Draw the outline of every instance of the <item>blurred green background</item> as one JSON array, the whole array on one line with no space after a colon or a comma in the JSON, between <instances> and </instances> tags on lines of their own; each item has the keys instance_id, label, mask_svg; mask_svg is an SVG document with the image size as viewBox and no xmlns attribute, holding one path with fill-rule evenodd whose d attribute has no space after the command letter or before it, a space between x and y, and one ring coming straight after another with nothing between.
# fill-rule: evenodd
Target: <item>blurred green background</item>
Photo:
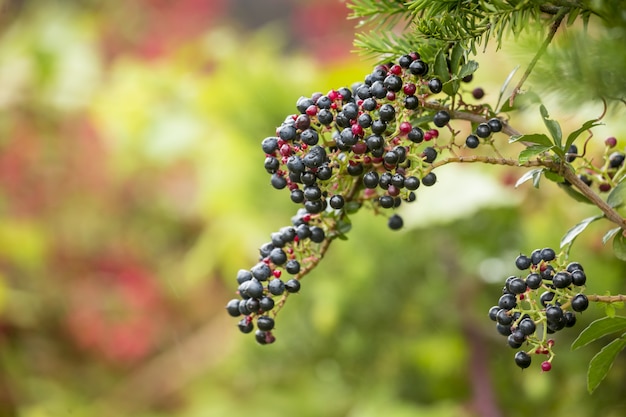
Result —
<instances>
[{"instance_id":1,"label":"blurred green background","mask_svg":"<svg viewBox=\"0 0 626 417\"><path fill-rule=\"evenodd\" d=\"M504 339L497 335L485 312L497 302L504 279L514 272L515 255L543 246L556 247L565 230L594 211L574 205L552 185L512 187L523 170L467 167L442 168L437 187L419 192L417 203L403 209L407 227L401 232L389 232L384 218L365 213L356 214L348 240L334 243L325 261L303 281L303 289L279 314L274 346L260 346L237 330L236 321L225 314L224 305L234 296L236 271L257 261L257 248L290 219L295 209L285 194L270 188L259 143L294 109L297 97L348 85L368 74L371 65L352 52L353 24L343 1L229 0L44 1L7 0L0 2L0 382L0 417L175 416L185 417L266 416L467 416L588 415L619 416L626 414L625 359L619 357L605 384L591 397L586 393L585 366L601 344L570 353L576 329L556 335L558 355L551 373L542 374L536 366L520 372ZM600 242L609 225L595 223L580 237L571 255L586 266L590 293L625 292L624 268ZM481 85L494 103L500 84L514 65L508 56L488 54L469 89ZM579 319L578 331L603 312L593 307ZM519 122L540 132L541 125L523 113ZM606 128L598 133L624 137L623 123L620 132ZM566 116L576 129L577 114ZM599 108L581 109L583 117Z\"/></svg>"}]
</instances>

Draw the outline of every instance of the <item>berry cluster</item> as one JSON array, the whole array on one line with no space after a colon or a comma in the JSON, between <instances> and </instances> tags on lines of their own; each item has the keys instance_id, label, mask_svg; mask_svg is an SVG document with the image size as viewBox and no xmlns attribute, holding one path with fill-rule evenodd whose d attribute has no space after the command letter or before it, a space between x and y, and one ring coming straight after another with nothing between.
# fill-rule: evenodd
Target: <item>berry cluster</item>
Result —
<instances>
[{"instance_id":1,"label":"berry cluster","mask_svg":"<svg viewBox=\"0 0 626 417\"><path fill-rule=\"evenodd\" d=\"M311 214L321 213L328 209L343 210L348 200L361 204L367 201L377 208L396 208L404 201L415 201L415 191L420 185L431 186L438 180L431 166L441 151L436 142L440 132L436 129L446 126L451 119L448 110L435 110L423 107L427 97L442 92L442 83L437 77L428 77L429 67L416 52L401 57L397 63L378 66L363 81L352 86L300 98L295 105L299 113L288 116L273 136L263 140L262 147L265 157L265 168L271 176L271 184L278 189L288 188L293 203L301 204ZM388 224L395 229L402 225L396 215Z\"/></svg>"},{"instance_id":2,"label":"berry cluster","mask_svg":"<svg viewBox=\"0 0 626 417\"><path fill-rule=\"evenodd\" d=\"M586 277L583 267L575 261L565 265L551 248L535 249L530 256L520 255L515 260L516 267L522 271L528 271L526 277L512 276L508 277L497 305L490 308L489 313L490 319L496 322L496 331L506 337L509 346L517 350L526 344L528 349L516 353L514 358L517 365L522 368L530 367L533 354L547 355L541 366L543 371L549 371L554 354L552 348L555 342L547 336L565 328L574 326L576 322L575 313L585 311L589 304L587 297L580 292L586 281Z\"/></svg>"},{"instance_id":3,"label":"berry cluster","mask_svg":"<svg viewBox=\"0 0 626 417\"><path fill-rule=\"evenodd\" d=\"M322 246L344 233L341 225L349 225L348 215L365 206L378 213L397 208L404 202L416 201L416 190L421 186L433 186L437 180L434 163L444 150L463 147L474 148L479 145L468 138L463 145L454 143L456 132L448 126L453 113L439 101L430 100L443 91L444 85L438 77L430 75L429 66L416 52L399 57L399 62L376 66L362 81L351 86L299 98L296 103L297 113L288 116L276 130L275 135L263 139L260 146L264 154L264 167L274 188L288 190L291 201L300 207L293 225L273 234L272 241L262 247L259 263L249 270L240 271L237 277L239 299L232 299L227 306L228 313L236 317L243 316L238 325L243 333L252 333L256 319L256 340L262 344L273 343L274 317L288 294L299 290L300 278L319 260ZM476 141L503 129L502 122L495 117L478 125L475 132ZM388 216L388 227L393 230L402 229L404 221L399 214L391 212ZM440 139L440 128L445 128L452 134L452 140ZM295 276L284 283L280 277L284 271Z\"/></svg>"},{"instance_id":4,"label":"berry cluster","mask_svg":"<svg viewBox=\"0 0 626 417\"><path fill-rule=\"evenodd\" d=\"M319 219L314 218L304 210L300 210L292 219L292 226L283 227L277 232L271 234L271 240L260 247L260 253L259 262L248 270L239 270L237 277L239 298L230 300L226 306L227 313L234 317L244 316L239 321L238 326L241 332L248 333L253 332L255 319L257 329L255 333L256 340L261 344L270 344L276 340L272 332L274 325L274 318L269 316L276 306L284 302L287 294L297 293L300 289L299 273L313 261L317 246L326 239L326 232L319 224ZM291 278L283 280L283 273L290 274ZM275 297L282 297L277 303Z\"/></svg>"},{"instance_id":5,"label":"berry cluster","mask_svg":"<svg viewBox=\"0 0 626 417\"><path fill-rule=\"evenodd\" d=\"M575 168L579 178L589 187L595 187L598 191L603 193L611 190L626 174L626 164L624 164L626 157L624 152L614 150L617 145L617 139L614 137L609 137L604 140L605 148L601 166L594 165L591 160L587 159L584 154L580 154L578 148L574 143L570 146L566 155L566 161L570 163L577 161ZM565 185L571 185L566 182Z\"/></svg>"}]
</instances>

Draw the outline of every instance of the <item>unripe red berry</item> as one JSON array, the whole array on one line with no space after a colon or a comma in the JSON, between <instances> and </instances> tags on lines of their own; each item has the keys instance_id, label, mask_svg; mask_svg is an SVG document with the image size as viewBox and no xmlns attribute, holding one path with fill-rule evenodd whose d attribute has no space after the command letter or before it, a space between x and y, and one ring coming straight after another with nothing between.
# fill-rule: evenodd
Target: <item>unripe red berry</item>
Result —
<instances>
[{"instance_id":1,"label":"unripe red berry","mask_svg":"<svg viewBox=\"0 0 626 417\"><path fill-rule=\"evenodd\" d=\"M605 139L605 145L611 148L615 147L617 144L617 139L614 137L609 137Z\"/></svg>"}]
</instances>

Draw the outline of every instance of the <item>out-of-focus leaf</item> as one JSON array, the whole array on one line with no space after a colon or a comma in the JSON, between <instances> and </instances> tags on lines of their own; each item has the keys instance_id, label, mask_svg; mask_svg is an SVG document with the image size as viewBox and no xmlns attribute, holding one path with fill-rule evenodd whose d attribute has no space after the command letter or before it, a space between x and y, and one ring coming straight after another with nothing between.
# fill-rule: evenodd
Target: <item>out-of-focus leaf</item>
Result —
<instances>
[{"instance_id":1,"label":"out-of-focus leaf","mask_svg":"<svg viewBox=\"0 0 626 417\"><path fill-rule=\"evenodd\" d=\"M617 233L613 240L613 250L616 257L622 261L626 261L626 239L622 233Z\"/></svg>"},{"instance_id":2,"label":"out-of-focus leaf","mask_svg":"<svg viewBox=\"0 0 626 417\"><path fill-rule=\"evenodd\" d=\"M626 181L622 180L609 194L606 201L608 205L614 208L621 206L626 198Z\"/></svg>"},{"instance_id":3,"label":"out-of-focus leaf","mask_svg":"<svg viewBox=\"0 0 626 417\"><path fill-rule=\"evenodd\" d=\"M610 370L617 356L626 346L626 333L619 338L614 340L603 348L600 352L593 357L589 365L588 373L587 386L589 393L593 393L600 383L606 376Z\"/></svg>"},{"instance_id":4,"label":"out-of-focus leaf","mask_svg":"<svg viewBox=\"0 0 626 417\"><path fill-rule=\"evenodd\" d=\"M604 217L603 213L602 215L598 215L591 217L586 218L568 230L562 238L560 243L560 247L562 248L567 245L574 241L577 236L584 231L589 224Z\"/></svg>"},{"instance_id":5,"label":"out-of-focus leaf","mask_svg":"<svg viewBox=\"0 0 626 417\"><path fill-rule=\"evenodd\" d=\"M562 133L561 128L558 122L549 118L548 112L543 103L540 107L540 112L545 124L553 139L555 145L560 148L562 141Z\"/></svg>"},{"instance_id":6,"label":"out-of-focus leaf","mask_svg":"<svg viewBox=\"0 0 626 417\"><path fill-rule=\"evenodd\" d=\"M617 233L622 229L619 227L609 230L605 235L604 235L602 240L603 244L605 244Z\"/></svg>"},{"instance_id":7,"label":"out-of-focus leaf","mask_svg":"<svg viewBox=\"0 0 626 417\"><path fill-rule=\"evenodd\" d=\"M519 178L515 184L515 188L516 188L523 183L531 179L534 179L533 183L537 189L538 185L538 179L542 176L540 175L544 172L545 168L536 168L538 169L534 169L527 172Z\"/></svg>"}]
</instances>

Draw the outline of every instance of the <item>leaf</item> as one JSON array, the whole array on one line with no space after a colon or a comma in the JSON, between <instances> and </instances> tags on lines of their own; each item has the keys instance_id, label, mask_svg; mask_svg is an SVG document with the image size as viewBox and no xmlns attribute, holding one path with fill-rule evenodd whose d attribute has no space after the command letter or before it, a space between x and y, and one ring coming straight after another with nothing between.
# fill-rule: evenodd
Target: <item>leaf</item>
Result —
<instances>
[{"instance_id":1,"label":"leaf","mask_svg":"<svg viewBox=\"0 0 626 417\"><path fill-rule=\"evenodd\" d=\"M545 124L553 139L554 142L560 149L562 140L562 132L559 123L554 120L550 119L548 112L543 103L540 107L540 112Z\"/></svg>"},{"instance_id":2,"label":"leaf","mask_svg":"<svg viewBox=\"0 0 626 417\"><path fill-rule=\"evenodd\" d=\"M515 184L515 188L516 188L523 183L531 179L535 179L536 177L540 177L545 168L538 168L527 172L519 178Z\"/></svg>"},{"instance_id":3,"label":"leaf","mask_svg":"<svg viewBox=\"0 0 626 417\"><path fill-rule=\"evenodd\" d=\"M626 181L621 181L611 192L608 196L606 201L608 205L614 208L623 205L626 197Z\"/></svg>"},{"instance_id":4,"label":"leaf","mask_svg":"<svg viewBox=\"0 0 626 417\"><path fill-rule=\"evenodd\" d=\"M456 43L451 52L450 59L450 70L452 74L457 74L462 59L464 54L464 49L461 43Z\"/></svg>"},{"instance_id":5,"label":"leaf","mask_svg":"<svg viewBox=\"0 0 626 417\"><path fill-rule=\"evenodd\" d=\"M613 241L613 249L615 256L619 259L623 261L626 261L626 242L623 233L617 233L614 238Z\"/></svg>"},{"instance_id":6,"label":"leaf","mask_svg":"<svg viewBox=\"0 0 626 417\"><path fill-rule=\"evenodd\" d=\"M437 54L435 59L434 70L435 74L439 77L443 84L444 83L450 80L450 76L448 67L445 55L442 49Z\"/></svg>"},{"instance_id":7,"label":"leaf","mask_svg":"<svg viewBox=\"0 0 626 417\"><path fill-rule=\"evenodd\" d=\"M553 146L553 143L547 135L543 134L530 134L528 135L514 135L509 138L509 143L519 142L532 143L549 147Z\"/></svg>"},{"instance_id":8,"label":"leaf","mask_svg":"<svg viewBox=\"0 0 626 417\"><path fill-rule=\"evenodd\" d=\"M610 318L614 318L616 313L615 310L615 305L612 303L607 303L609 304L605 304L605 314Z\"/></svg>"},{"instance_id":9,"label":"leaf","mask_svg":"<svg viewBox=\"0 0 626 417\"><path fill-rule=\"evenodd\" d=\"M533 157L536 156L553 148L553 146L533 145L521 151L518 157L519 164L523 164Z\"/></svg>"},{"instance_id":10,"label":"leaf","mask_svg":"<svg viewBox=\"0 0 626 417\"><path fill-rule=\"evenodd\" d=\"M616 357L626 346L626 334L614 340L610 343L601 349L599 353L594 356L590 362L588 371L587 386L589 393L593 393L594 391L606 376L611 368Z\"/></svg>"},{"instance_id":11,"label":"leaf","mask_svg":"<svg viewBox=\"0 0 626 417\"><path fill-rule=\"evenodd\" d=\"M604 244L605 244L618 232L622 229L619 227L609 230L603 237L602 242Z\"/></svg>"},{"instance_id":12,"label":"leaf","mask_svg":"<svg viewBox=\"0 0 626 417\"><path fill-rule=\"evenodd\" d=\"M597 119L593 119L586 122L582 125L582 127L573 132L569 134L564 147L564 150L568 150L571 145L576 139L582 133L595 126L601 125L603 123L599 123Z\"/></svg>"},{"instance_id":13,"label":"leaf","mask_svg":"<svg viewBox=\"0 0 626 417\"><path fill-rule=\"evenodd\" d=\"M353 214L357 212L360 208L362 205L360 202L356 201L351 201L346 204L344 208L345 212L349 214Z\"/></svg>"},{"instance_id":14,"label":"leaf","mask_svg":"<svg viewBox=\"0 0 626 417\"><path fill-rule=\"evenodd\" d=\"M454 78L443 84L443 88L442 89L444 93L450 96L454 96L458 90L460 86L460 83L458 79Z\"/></svg>"},{"instance_id":15,"label":"leaf","mask_svg":"<svg viewBox=\"0 0 626 417\"><path fill-rule=\"evenodd\" d=\"M474 73L478 68L479 64L475 61L468 61L467 63L462 66L458 74L458 78L462 79L463 78Z\"/></svg>"},{"instance_id":16,"label":"leaf","mask_svg":"<svg viewBox=\"0 0 626 417\"><path fill-rule=\"evenodd\" d=\"M559 184L564 183L564 177L552 171L546 170L544 176L549 180Z\"/></svg>"},{"instance_id":17,"label":"leaf","mask_svg":"<svg viewBox=\"0 0 626 417\"><path fill-rule=\"evenodd\" d=\"M569 244L574 241L577 236L586 229L589 224L604 217L603 213L602 215L598 215L591 217L586 218L568 230L561 240L560 245L560 249Z\"/></svg>"},{"instance_id":18,"label":"leaf","mask_svg":"<svg viewBox=\"0 0 626 417\"><path fill-rule=\"evenodd\" d=\"M559 183L558 186L567 194L575 200L579 202L590 204L593 204L588 198L579 192L573 189L570 184Z\"/></svg>"},{"instance_id":19,"label":"leaf","mask_svg":"<svg viewBox=\"0 0 626 417\"><path fill-rule=\"evenodd\" d=\"M520 66L518 65L510 72L500 89L498 100L496 106L496 113L499 113L500 111L502 99L506 90L508 86L512 80L516 72L519 70ZM508 103L509 100L505 100L504 103Z\"/></svg>"},{"instance_id":20,"label":"leaf","mask_svg":"<svg viewBox=\"0 0 626 417\"><path fill-rule=\"evenodd\" d=\"M605 336L618 332L622 332L626 331L626 317L620 316L614 317L604 317L596 320L591 323L584 329L581 332L571 346L571 350L575 350L587 345Z\"/></svg>"}]
</instances>

